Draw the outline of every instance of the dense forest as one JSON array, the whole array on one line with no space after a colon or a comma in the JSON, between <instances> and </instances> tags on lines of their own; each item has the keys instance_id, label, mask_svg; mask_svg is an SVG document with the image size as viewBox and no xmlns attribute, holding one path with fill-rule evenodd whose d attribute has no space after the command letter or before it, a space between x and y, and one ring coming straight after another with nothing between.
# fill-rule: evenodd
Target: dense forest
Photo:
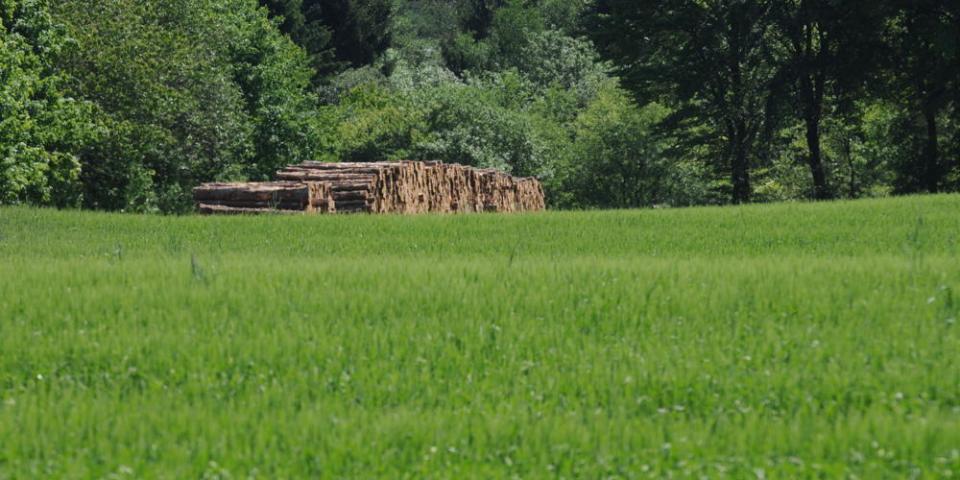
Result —
<instances>
[{"instance_id":1,"label":"dense forest","mask_svg":"<svg viewBox=\"0 0 960 480\"><path fill-rule=\"evenodd\" d=\"M960 1L937 0L0 0L0 203L143 212L185 212L191 210L190 188L208 180L266 180L279 167L304 160L351 161L426 159L489 167L542 179L554 208L621 208L865 197L960 190Z\"/></svg>"}]
</instances>

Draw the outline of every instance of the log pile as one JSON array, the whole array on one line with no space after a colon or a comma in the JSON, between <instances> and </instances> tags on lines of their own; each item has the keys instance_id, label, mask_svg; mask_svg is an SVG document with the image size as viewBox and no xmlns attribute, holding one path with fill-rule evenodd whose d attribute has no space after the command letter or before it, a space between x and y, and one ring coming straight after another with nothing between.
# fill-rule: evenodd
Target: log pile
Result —
<instances>
[{"instance_id":1,"label":"log pile","mask_svg":"<svg viewBox=\"0 0 960 480\"><path fill-rule=\"evenodd\" d=\"M430 212L439 213L504 212L538 211L545 209L544 193L540 182L534 178L517 178L493 169L478 169L455 164L444 164L440 162L406 162L352 163L332 163L310 162L288 167L278 172L278 178L289 181L318 181L330 183L338 212L392 213L413 214Z\"/></svg>"},{"instance_id":2,"label":"log pile","mask_svg":"<svg viewBox=\"0 0 960 480\"><path fill-rule=\"evenodd\" d=\"M493 169L477 169L456 164L405 161L407 162L341 163L308 162L285 168L276 174L280 182L265 184L214 184L201 186L193 192L202 213L263 213L267 211L302 211L324 213L396 213L400 214L540 211L545 209L544 193L540 182L534 178L517 178ZM296 185L317 185L315 193L293 193ZM276 195L262 193L271 189L280 189ZM270 198L269 207L263 204L265 198Z\"/></svg>"},{"instance_id":3,"label":"log pile","mask_svg":"<svg viewBox=\"0 0 960 480\"><path fill-rule=\"evenodd\" d=\"M293 213L297 212L314 213L335 213L335 204L329 184L318 182L263 182L259 183L214 183L201 185L192 191L200 213L211 214Z\"/></svg>"}]
</instances>

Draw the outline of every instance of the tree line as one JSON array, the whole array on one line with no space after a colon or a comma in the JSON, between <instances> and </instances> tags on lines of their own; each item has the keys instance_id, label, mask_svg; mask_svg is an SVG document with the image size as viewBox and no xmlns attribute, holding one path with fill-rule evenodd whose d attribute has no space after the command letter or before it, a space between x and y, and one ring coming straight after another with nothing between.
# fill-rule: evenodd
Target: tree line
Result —
<instances>
[{"instance_id":1,"label":"tree line","mask_svg":"<svg viewBox=\"0 0 960 480\"><path fill-rule=\"evenodd\" d=\"M26 204L128 211L186 212L191 208L189 190L202 181L267 179L280 166L309 159L356 161L430 159L494 168L542 178L554 208L621 208L843 198L958 190L960 181L960 3L939 0L343 0L0 0L0 204Z\"/></svg>"},{"instance_id":2,"label":"tree line","mask_svg":"<svg viewBox=\"0 0 960 480\"><path fill-rule=\"evenodd\" d=\"M841 194L837 176L826 163L853 155L847 142L859 141L857 132L870 108L886 108L897 118L888 147L907 144L891 162L894 190L902 193L935 192L956 188L956 141L958 80L960 76L960 3L935 0L848 1L844 0L667 1L601 0L595 5L589 29L600 48L617 65L626 85L640 98L665 102L676 107L676 122L687 120L710 127L714 136L723 139L715 153L729 171L733 202L750 201L752 191L751 171L764 165L770 149L793 123L801 128L812 185L810 196L823 200ZM825 153L825 135L840 137L841 151ZM855 170L850 171L851 181L843 195L855 196L861 193ZM939 132L949 131L954 145L946 150ZM841 133L824 132L825 127L841 129Z\"/></svg>"}]
</instances>

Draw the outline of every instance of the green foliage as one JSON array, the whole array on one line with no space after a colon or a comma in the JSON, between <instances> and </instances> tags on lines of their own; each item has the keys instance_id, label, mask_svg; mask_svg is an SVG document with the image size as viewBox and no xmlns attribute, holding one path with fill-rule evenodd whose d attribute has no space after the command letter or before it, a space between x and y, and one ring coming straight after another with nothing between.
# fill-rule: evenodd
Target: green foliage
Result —
<instances>
[{"instance_id":1,"label":"green foliage","mask_svg":"<svg viewBox=\"0 0 960 480\"><path fill-rule=\"evenodd\" d=\"M326 65L314 63L317 72L322 75L333 73L347 67L358 67L373 62L379 54L389 47L392 41L392 24L393 0L304 0L303 7L308 23L306 29L307 33L313 35L318 31L328 31L327 36L335 59ZM308 51L313 52L311 46L307 44Z\"/></svg>"},{"instance_id":2,"label":"green foliage","mask_svg":"<svg viewBox=\"0 0 960 480\"><path fill-rule=\"evenodd\" d=\"M311 66L315 71L315 79L320 80L323 75L340 67L332 42L332 34L330 26L324 23L316 9L306 10L303 0L260 0L260 4L268 8L272 16L280 20L280 29L305 50L310 59Z\"/></svg>"},{"instance_id":3,"label":"green foliage","mask_svg":"<svg viewBox=\"0 0 960 480\"><path fill-rule=\"evenodd\" d=\"M242 92L232 81L229 67L222 56L202 54L195 45L219 48L201 21L205 13L194 3L181 4L124 0L108 3L83 0L61 2L57 7L58 16L67 22L80 47L62 60L64 66L78 77L77 94L95 99L107 118L106 122L113 133L103 142L89 147L83 155L91 167L84 172L88 205L95 208L149 210L159 207L152 198L180 184L189 185L201 180L249 155L251 128L245 116ZM154 191L130 191L136 186ZM151 177L149 183L140 178L143 173Z\"/></svg>"},{"instance_id":4,"label":"green foliage","mask_svg":"<svg viewBox=\"0 0 960 480\"><path fill-rule=\"evenodd\" d=\"M461 33L443 44L443 56L447 67L457 74L462 76L471 71L482 71L492 67L493 51L489 42L476 39L468 33Z\"/></svg>"},{"instance_id":5,"label":"green foliage","mask_svg":"<svg viewBox=\"0 0 960 480\"><path fill-rule=\"evenodd\" d=\"M392 0L305 0L304 7L309 15L323 22L332 32L332 43L338 60L354 67L371 63L377 55L390 45L392 38L392 30L391 19L393 11Z\"/></svg>"},{"instance_id":6,"label":"green foliage","mask_svg":"<svg viewBox=\"0 0 960 480\"><path fill-rule=\"evenodd\" d=\"M394 30L394 47L402 47L409 43L429 39L435 40L452 38L462 31L460 23L465 9L464 1L450 0L422 0L412 1L400 0L395 3Z\"/></svg>"},{"instance_id":7,"label":"green foliage","mask_svg":"<svg viewBox=\"0 0 960 480\"><path fill-rule=\"evenodd\" d=\"M183 211L192 207L188 193L197 182L230 178L265 178L278 167L297 160L312 158L320 146L315 99L308 92L310 71L304 54L277 31L253 0L187 0L164 2L70 0L57 3L56 14L67 26L80 47L60 56L58 66L75 75L74 94L96 102L108 134L98 141L86 144L82 153L86 206L105 209Z\"/></svg>"},{"instance_id":8,"label":"green foliage","mask_svg":"<svg viewBox=\"0 0 960 480\"><path fill-rule=\"evenodd\" d=\"M464 30L471 33L477 39L483 39L489 36L492 25L495 19L497 10L507 4L509 0L462 0L463 15L461 21Z\"/></svg>"},{"instance_id":9,"label":"green foliage","mask_svg":"<svg viewBox=\"0 0 960 480\"><path fill-rule=\"evenodd\" d=\"M709 2L633 0L73 0L0 0L3 48L0 58L0 201L114 210L180 212L191 209L189 191L198 181L268 179L278 167L308 159L340 160L429 159L499 168L544 180L552 206L615 207L856 197L960 189L960 87L957 6L943 0L859 2L812 0Z\"/></svg>"},{"instance_id":10,"label":"green foliage","mask_svg":"<svg viewBox=\"0 0 960 480\"><path fill-rule=\"evenodd\" d=\"M788 0L775 6L774 24L781 50L774 61L780 65L780 73L770 87L775 97L770 101L787 103L795 118L801 120L804 125L806 146L805 159L811 174L812 186L809 190L811 198L823 200L833 198L836 188L829 179L830 156L825 157L823 131L834 115L844 113L857 98L862 96L865 81L878 71L879 53L883 50L881 30L884 19L883 8L863 2L848 2L837 0Z\"/></svg>"},{"instance_id":11,"label":"green foliage","mask_svg":"<svg viewBox=\"0 0 960 480\"><path fill-rule=\"evenodd\" d=\"M390 0L260 0L260 4L268 8L272 17L280 18L280 28L308 53L314 72L314 80L319 84L329 76L351 67L359 67L373 62L392 42L393 29L392 20L394 3Z\"/></svg>"},{"instance_id":12,"label":"green foliage","mask_svg":"<svg viewBox=\"0 0 960 480\"><path fill-rule=\"evenodd\" d=\"M430 1L401 10L407 29L437 35L433 41L407 39L395 50L388 51L381 64L339 75L332 83L338 91L352 92L337 99L340 125L337 136L340 145L330 158L377 160L411 157L502 169L520 175L536 175L547 183L552 205L572 205L569 177L563 176L574 169L588 170L593 152L577 147L577 117L595 101L604 84L610 83L609 67L599 61L590 42L544 28L539 6L510 1L492 12L488 33L480 38L468 32L453 34L443 28L427 29L423 15L441 8ZM608 120L598 116L590 127L598 132L608 126ZM622 97L622 109L636 115L641 110ZM374 92L378 102L357 102L357 95L364 97ZM612 206L629 207L618 199L610 201ZM673 197L671 203L684 204L691 203ZM440 11L452 16L453 8ZM692 199L701 193L691 192Z\"/></svg>"},{"instance_id":13,"label":"green foliage","mask_svg":"<svg viewBox=\"0 0 960 480\"><path fill-rule=\"evenodd\" d=\"M430 140L417 145L418 156L469 165L499 169L523 176L534 175L538 173L544 162L534 138L534 129L530 117L506 105L512 98L509 82L516 78L509 74L468 85L453 85L436 89L419 98L427 106L426 121L429 131L433 134Z\"/></svg>"},{"instance_id":14,"label":"green foliage","mask_svg":"<svg viewBox=\"0 0 960 480\"><path fill-rule=\"evenodd\" d=\"M521 0L511 0L495 12L490 35L488 40L494 51L494 61L502 68L518 68L523 62L523 54L530 41L530 37L544 29L543 19L538 10L525 7Z\"/></svg>"},{"instance_id":15,"label":"green foliage","mask_svg":"<svg viewBox=\"0 0 960 480\"><path fill-rule=\"evenodd\" d=\"M551 205L569 207L626 207L657 204L687 205L705 202L711 191L705 170L688 161L672 163L660 157L664 141L654 131L650 118L662 118L669 112L662 107L639 108L617 89L589 41L544 28L541 6L510 2L493 12L487 37L479 39L468 33L436 39L434 43L408 41L399 50L388 52L389 74L381 77L382 67L348 73L332 83L356 90L339 100L340 146L331 158L377 160L410 157L497 168L521 175L538 175L546 184ZM637 182L626 196L611 193L623 182ZM443 46L441 58L428 54L438 44ZM375 91L376 102L357 102ZM617 152L630 152L631 158L616 158ZM420 23L414 8L410 25ZM369 85L357 84L357 80L365 78Z\"/></svg>"},{"instance_id":16,"label":"green foliage","mask_svg":"<svg viewBox=\"0 0 960 480\"><path fill-rule=\"evenodd\" d=\"M766 108L772 97L770 86L778 75L778 64L774 61L778 47L773 26L776 3L769 0L750 0L735 2L708 2L636 0L600 0L590 17L590 33L608 59L616 63L626 85L642 101L658 101L676 107L676 117L683 117L711 130L710 134L719 141L711 156L721 159L718 172L729 176L732 187L731 201L739 203L749 201L752 194L751 169L762 161L763 133L774 120L768 117Z\"/></svg>"},{"instance_id":17,"label":"green foliage","mask_svg":"<svg viewBox=\"0 0 960 480\"><path fill-rule=\"evenodd\" d=\"M539 0L537 7L544 20L547 27L551 29L559 30L569 35L573 35L580 32L581 28L582 17L588 9L594 0Z\"/></svg>"},{"instance_id":18,"label":"green foliage","mask_svg":"<svg viewBox=\"0 0 960 480\"><path fill-rule=\"evenodd\" d=\"M897 112L891 105L883 102L859 104L855 118L836 120L827 124L825 146L831 163L832 179L843 197L850 198L885 196L891 194L894 177L892 166L905 157L902 143L891 141L897 135L896 124Z\"/></svg>"},{"instance_id":19,"label":"green foliage","mask_svg":"<svg viewBox=\"0 0 960 480\"><path fill-rule=\"evenodd\" d=\"M707 203L709 189L706 175L701 171L697 171L694 164L687 162L682 165L672 165L663 153L666 142L655 133L655 126L671 112L656 103L637 110L626 93L617 88L608 86L601 91L598 99L579 115L574 124L573 161L562 174L563 184L561 190L565 197L559 202L565 206L584 208L633 208L663 205L680 206Z\"/></svg>"},{"instance_id":20,"label":"green foliage","mask_svg":"<svg viewBox=\"0 0 960 480\"><path fill-rule=\"evenodd\" d=\"M91 104L71 98L66 94L64 85L70 78L52 65L53 57L71 46L62 29L54 26L42 2L6 0L0 8L0 134L0 204L26 203L62 207L77 207L82 199L79 177L81 167L76 153L82 145L96 138L98 132L92 117Z\"/></svg>"},{"instance_id":21,"label":"green foliage","mask_svg":"<svg viewBox=\"0 0 960 480\"><path fill-rule=\"evenodd\" d=\"M890 2L886 33L888 60L892 67L885 71L882 80L885 97L899 105L903 113L903 121L899 130L910 137L913 151L897 165L896 187L900 193L938 192L949 188L948 175L957 160L946 155L950 138L960 134L954 128L956 123L945 121L960 108L955 92L960 90L960 6L955 2L945 2L938 0L918 0L912 1Z\"/></svg>"},{"instance_id":22,"label":"green foliage","mask_svg":"<svg viewBox=\"0 0 960 480\"><path fill-rule=\"evenodd\" d=\"M38 147L31 147L24 143L5 147L0 158L0 204L12 204L27 203L35 205L51 205L61 207L77 207L81 199L79 185L80 164L74 155L49 151Z\"/></svg>"},{"instance_id":23,"label":"green foliage","mask_svg":"<svg viewBox=\"0 0 960 480\"><path fill-rule=\"evenodd\" d=\"M270 22L252 8L236 19L233 33L229 32L220 39L230 47L224 52L233 70L233 77L245 100L245 112L251 119L253 135L253 163L246 168L250 177L260 179L269 178L278 168L312 158L324 147L319 132L324 120L317 111L317 97L310 92L310 80L314 73L309 67L303 51L277 33Z\"/></svg>"},{"instance_id":24,"label":"green foliage","mask_svg":"<svg viewBox=\"0 0 960 480\"><path fill-rule=\"evenodd\" d=\"M453 82L405 91L393 91L370 85L355 88L339 103L340 123L338 134L341 141L336 157L358 161L393 160L407 158L431 159L477 166L497 168L523 175L532 175L538 172L544 161L538 150L530 117L506 106L513 98L513 93L502 81L505 77L497 76L488 80L465 84ZM516 80L516 76L506 75L506 83Z\"/></svg>"},{"instance_id":25,"label":"green foliage","mask_svg":"<svg viewBox=\"0 0 960 480\"><path fill-rule=\"evenodd\" d=\"M339 127L336 133L340 140L335 158L347 161L375 161L407 159L411 157L411 150L422 138L426 129L423 110L414 103L411 98L398 95L392 95L387 91L374 85L366 85L354 89L343 98L338 108Z\"/></svg>"},{"instance_id":26,"label":"green foliage","mask_svg":"<svg viewBox=\"0 0 960 480\"><path fill-rule=\"evenodd\" d=\"M760 201L789 198L827 199L838 193L855 196L863 194L867 184L889 180L889 175L871 171L875 168L890 168L896 173L895 186L899 192L936 191L949 187L947 172L954 163L949 154L949 140L957 135L948 119L956 108L959 19L956 3L939 0L860 2L813 0L719 2L599 0L588 10L586 30L641 102L656 100L677 107L663 127L692 147L714 146L704 161L716 165L722 159L718 172L729 174L733 201L743 201L756 192ZM897 162L872 163L857 155L854 146L868 137L849 123L857 106L876 101L878 97L903 109L902 120L886 138L865 147L877 151L904 144L911 146ZM807 164L810 180L794 175L796 162ZM868 179L858 177L858 169L870 170ZM683 157L691 152L675 149Z\"/></svg>"},{"instance_id":27,"label":"green foliage","mask_svg":"<svg viewBox=\"0 0 960 480\"><path fill-rule=\"evenodd\" d=\"M554 87L570 91L576 95L579 107L583 107L593 100L599 89L609 78L609 67L601 63L592 44L584 39L570 37L556 30L547 30L529 36L526 44L522 49L517 68L522 72L525 78L542 88Z\"/></svg>"}]
</instances>

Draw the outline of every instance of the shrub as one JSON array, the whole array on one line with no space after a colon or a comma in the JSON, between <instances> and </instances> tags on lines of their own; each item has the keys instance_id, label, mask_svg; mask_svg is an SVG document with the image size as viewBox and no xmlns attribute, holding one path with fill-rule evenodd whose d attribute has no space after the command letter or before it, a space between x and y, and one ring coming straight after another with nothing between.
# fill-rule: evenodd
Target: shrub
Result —
<instances>
[{"instance_id":1,"label":"shrub","mask_svg":"<svg viewBox=\"0 0 960 480\"><path fill-rule=\"evenodd\" d=\"M505 92L511 87L489 82L476 82L469 84L451 84L426 91L418 95L418 102L426 107L425 124L431 136L416 145L417 156L481 167L496 168L518 175L536 175L543 164L542 152L537 147L533 122L527 113L505 106L513 98Z\"/></svg>"},{"instance_id":2,"label":"shrub","mask_svg":"<svg viewBox=\"0 0 960 480\"><path fill-rule=\"evenodd\" d=\"M542 88L558 87L575 93L579 106L583 107L593 99L608 77L607 68L599 60L591 43L587 41L570 37L556 30L548 30L530 36L528 43L523 48L523 61L519 67L520 72L529 80Z\"/></svg>"},{"instance_id":3,"label":"shrub","mask_svg":"<svg viewBox=\"0 0 960 480\"><path fill-rule=\"evenodd\" d=\"M336 159L347 161L376 161L405 159L411 156L414 145L421 141L426 129L423 110L409 97L372 84L368 84L353 89L342 99L337 111L339 145L336 150Z\"/></svg>"},{"instance_id":4,"label":"shrub","mask_svg":"<svg viewBox=\"0 0 960 480\"><path fill-rule=\"evenodd\" d=\"M652 104L638 109L623 91L609 84L600 91L597 99L575 120L574 151L569 161L560 171L562 189L567 193L556 200L564 207L589 208L632 208L662 205L679 206L706 202L710 190L707 173L693 162L669 162L663 154L665 142L655 134L655 126L667 116L669 111L660 105Z\"/></svg>"}]
</instances>

